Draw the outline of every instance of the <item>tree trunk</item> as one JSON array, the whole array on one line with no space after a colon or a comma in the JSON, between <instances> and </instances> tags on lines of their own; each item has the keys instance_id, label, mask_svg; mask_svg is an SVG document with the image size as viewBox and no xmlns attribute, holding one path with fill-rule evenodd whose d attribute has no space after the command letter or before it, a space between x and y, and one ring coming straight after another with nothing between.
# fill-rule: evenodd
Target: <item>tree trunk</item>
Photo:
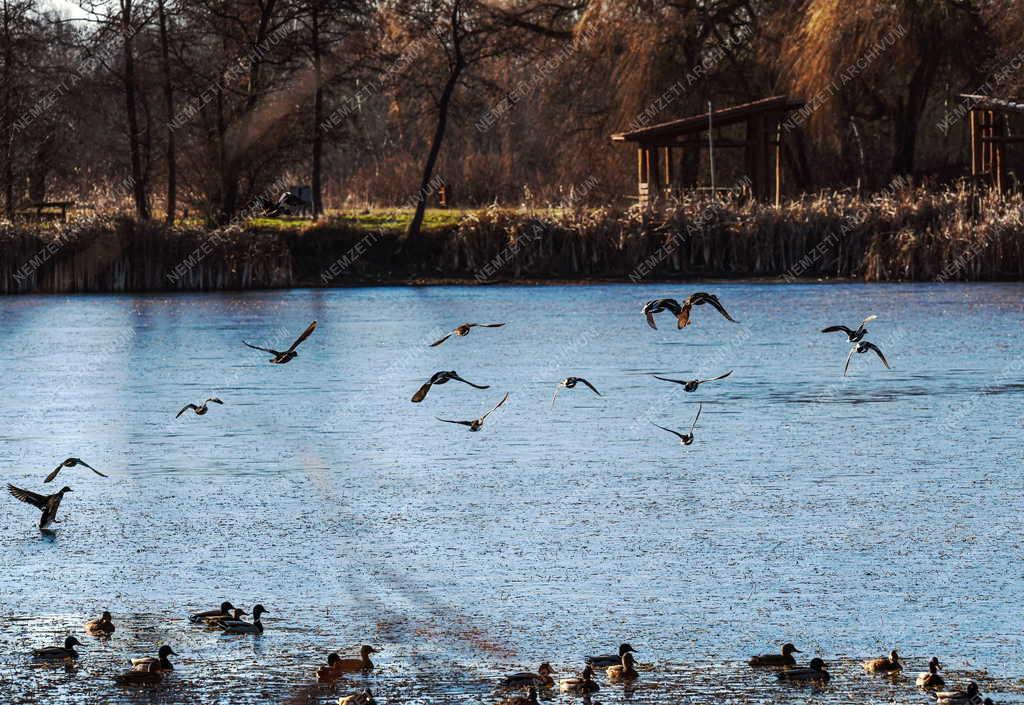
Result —
<instances>
[{"instance_id":1,"label":"tree trunk","mask_svg":"<svg viewBox=\"0 0 1024 705\"><path fill-rule=\"evenodd\" d=\"M171 124L174 118L173 86L171 80L169 54L169 44L164 0L158 0L158 14L161 49L161 69L163 82L166 122L166 150L167 172L166 225L173 225L176 212L176 161L175 138L174 130Z\"/></svg>"},{"instance_id":2,"label":"tree trunk","mask_svg":"<svg viewBox=\"0 0 1024 705\"><path fill-rule=\"evenodd\" d=\"M930 90L937 68L929 52L925 49L921 60L912 75L906 101L898 106L894 116L894 153L892 177L912 174L914 170L917 133L919 124L924 112Z\"/></svg>"},{"instance_id":3,"label":"tree trunk","mask_svg":"<svg viewBox=\"0 0 1024 705\"><path fill-rule=\"evenodd\" d=\"M149 220L149 215L146 188L142 171L136 100L136 90L131 19L132 15L132 0L121 0L121 27L123 36L124 68L124 82L128 129L129 147L134 199L137 217L143 220Z\"/></svg>"},{"instance_id":4,"label":"tree trunk","mask_svg":"<svg viewBox=\"0 0 1024 705\"><path fill-rule=\"evenodd\" d=\"M452 7L451 28L454 59L439 102L437 125L425 166L421 182L421 187L417 195L416 211L407 231L408 238L412 239L419 236L425 213L433 172L445 135L451 99L465 65L465 60L461 50L460 37L460 1L456 0Z\"/></svg>"},{"instance_id":5,"label":"tree trunk","mask_svg":"<svg viewBox=\"0 0 1024 705\"><path fill-rule=\"evenodd\" d=\"M315 83L315 88L313 118L314 125L312 147L312 175L311 182L314 219L318 219L323 211L322 198L322 184L321 180L322 172L323 132L322 122L323 116L323 78L319 21L319 0L313 0L311 17L312 33L312 46L314 63Z\"/></svg>"},{"instance_id":6,"label":"tree trunk","mask_svg":"<svg viewBox=\"0 0 1024 705\"><path fill-rule=\"evenodd\" d=\"M14 58L11 31L11 12L8 2L4 0L3 9L4 72L3 77L3 104L0 108L0 136L4 141L4 152L3 189L5 211L7 218L13 221L15 208L14 195L14 173L13 169L14 151L14 133L12 109L12 66Z\"/></svg>"}]
</instances>

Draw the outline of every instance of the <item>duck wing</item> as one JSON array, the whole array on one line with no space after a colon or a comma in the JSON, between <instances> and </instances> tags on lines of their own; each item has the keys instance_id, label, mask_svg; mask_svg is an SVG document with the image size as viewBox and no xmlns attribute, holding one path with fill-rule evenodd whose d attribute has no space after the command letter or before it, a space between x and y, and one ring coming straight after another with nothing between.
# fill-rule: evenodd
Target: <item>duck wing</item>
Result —
<instances>
[{"instance_id":1,"label":"duck wing","mask_svg":"<svg viewBox=\"0 0 1024 705\"><path fill-rule=\"evenodd\" d=\"M577 378L577 382L581 382L589 388L596 394L599 396L603 396L589 381L583 378Z\"/></svg>"},{"instance_id":2,"label":"duck wing","mask_svg":"<svg viewBox=\"0 0 1024 705\"><path fill-rule=\"evenodd\" d=\"M844 368L843 374L844 378L847 374L848 368L853 355L856 351L857 347L853 347L848 354Z\"/></svg>"},{"instance_id":3,"label":"duck wing","mask_svg":"<svg viewBox=\"0 0 1024 705\"><path fill-rule=\"evenodd\" d=\"M671 433L681 439L683 439L685 436L679 432L659 425L651 423L661 429L670 433Z\"/></svg>"},{"instance_id":4,"label":"duck wing","mask_svg":"<svg viewBox=\"0 0 1024 705\"><path fill-rule=\"evenodd\" d=\"M421 402L427 395L433 383L430 380L421 386L412 397L411 400L412 402L417 403Z\"/></svg>"},{"instance_id":5,"label":"duck wing","mask_svg":"<svg viewBox=\"0 0 1024 705\"><path fill-rule=\"evenodd\" d=\"M488 328L495 328L502 327L506 325L505 323L475 323L473 324L468 324L471 326L483 327Z\"/></svg>"},{"instance_id":6,"label":"duck wing","mask_svg":"<svg viewBox=\"0 0 1024 705\"><path fill-rule=\"evenodd\" d=\"M440 421L454 424L463 425L468 427L473 425L473 421L460 421L443 419L439 417L434 417Z\"/></svg>"},{"instance_id":7,"label":"duck wing","mask_svg":"<svg viewBox=\"0 0 1024 705\"><path fill-rule=\"evenodd\" d=\"M649 303L644 306L643 311L644 314L649 327L656 330L657 328L655 321L653 312L651 309L651 304Z\"/></svg>"},{"instance_id":8,"label":"duck wing","mask_svg":"<svg viewBox=\"0 0 1024 705\"><path fill-rule=\"evenodd\" d=\"M881 350L874 344L870 342L864 341L867 348L875 352L881 360L886 368L887 369L891 369L890 366Z\"/></svg>"},{"instance_id":9,"label":"duck wing","mask_svg":"<svg viewBox=\"0 0 1024 705\"><path fill-rule=\"evenodd\" d=\"M102 473L83 461L78 460L78 464L82 465L87 468L91 470L96 474L102 477L109 477Z\"/></svg>"},{"instance_id":10,"label":"duck wing","mask_svg":"<svg viewBox=\"0 0 1024 705\"><path fill-rule=\"evenodd\" d=\"M281 356L283 353L275 350L258 346L253 345L243 340L243 344L251 348L271 354L275 356Z\"/></svg>"},{"instance_id":11,"label":"duck wing","mask_svg":"<svg viewBox=\"0 0 1024 705\"><path fill-rule=\"evenodd\" d=\"M877 315L870 315L864 319L860 324L857 331L863 330L866 324L878 318Z\"/></svg>"},{"instance_id":12,"label":"duck wing","mask_svg":"<svg viewBox=\"0 0 1024 705\"><path fill-rule=\"evenodd\" d=\"M699 380L700 384L707 382L720 380L728 377L732 374L732 370L731 370L717 377L704 380Z\"/></svg>"},{"instance_id":13,"label":"duck wing","mask_svg":"<svg viewBox=\"0 0 1024 705\"><path fill-rule=\"evenodd\" d=\"M225 404L224 403L221 399L217 398L208 398L205 403L215 403L221 405Z\"/></svg>"},{"instance_id":14,"label":"duck wing","mask_svg":"<svg viewBox=\"0 0 1024 705\"><path fill-rule=\"evenodd\" d=\"M657 375L651 375L660 380L684 385L688 382L685 380L680 380L662 377Z\"/></svg>"},{"instance_id":15,"label":"duck wing","mask_svg":"<svg viewBox=\"0 0 1024 705\"><path fill-rule=\"evenodd\" d=\"M52 481L57 477L59 473L64 467L63 462L52 471L48 475L43 482L48 483Z\"/></svg>"},{"instance_id":16,"label":"duck wing","mask_svg":"<svg viewBox=\"0 0 1024 705\"><path fill-rule=\"evenodd\" d=\"M296 348L310 336L317 328L317 321L313 321L293 343L289 348L287 352L294 352Z\"/></svg>"},{"instance_id":17,"label":"duck wing","mask_svg":"<svg viewBox=\"0 0 1024 705\"><path fill-rule=\"evenodd\" d=\"M475 388L480 389L488 389L490 385L481 385L475 384L466 380L462 378L456 374L452 374L450 378L464 383Z\"/></svg>"},{"instance_id":18,"label":"duck wing","mask_svg":"<svg viewBox=\"0 0 1024 705\"><path fill-rule=\"evenodd\" d=\"M491 409L484 414L479 420L483 421L492 413L504 404L507 400L509 396L509 393L506 393L501 401L500 401Z\"/></svg>"},{"instance_id":19,"label":"duck wing","mask_svg":"<svg viewBox=\"0 0 1024 705\"><path fill-rule=\"evenodd\" d=\"M554 404L558 394L563 385L564 384L560 383L557 386L552 398L551 404L552 408Z\"/></svg>"},{"instance_id":20,"label":"duck wing","mask_svg":"<svg viewBox=\"0 0 1024 705\"><path fill-rule=\"evenodd\" d=\"M449 333L444 336L435 342L430 344L430 347L435 347L440 345L444 342L451 337L452 333Z\"/></svg>"},{"instance_id":21,"label":"duck wing","mask_svg":"<svg viewBox=\"0 0 1024 705\"><path fill-rule=\"evenodd\" d=\"M46 509L48 501L48 497L8 484L7 487L10 494L20 501L30 504L42 510Z\"/></svg>"},{"instance_id":22,"label":"duck wing","mask_svg":"<svg viewBox=\"0 0 1024 705\"><path fill-rule=\"evenodd\" d=\"M189 410L196 410L198 407L194 404L188 404L179 411L175 418L179 418L184 413Z\"/></svg>"},{"instance_id":23,"label":"duck wing","mask_svg":"<svg viewBox=\"0 0 1024 705\"><path fill-rule=\"evenodd\" d=\"M700 303L707 303L711 305L722 315L728 320L735 323L738 323L727 311L716 296L712 295L707 295L707 298Z\"/></svg>"},{"instance_id":24,"label":"duck wing","mask_svg":"<svg viewBox=\"0 0 1024 705\"><path fill-rule=\"evenodd\" d=\"M838 332L843 332L850 336L855 332L843 325L834 325L822 329L821 332L823 333Z\"/></svg>"},{"instance_id":25,"label":"duck wing","mask_svg":"<svg viewBox=\"0 0 1024 705\"><path fill-rule=\"evenodd\" d=\"M696 424L701 414L702 408L702 403L700 403L698 407L698 411L691 425L689 435L692 435Z\"/></svg>"}]
</instances>

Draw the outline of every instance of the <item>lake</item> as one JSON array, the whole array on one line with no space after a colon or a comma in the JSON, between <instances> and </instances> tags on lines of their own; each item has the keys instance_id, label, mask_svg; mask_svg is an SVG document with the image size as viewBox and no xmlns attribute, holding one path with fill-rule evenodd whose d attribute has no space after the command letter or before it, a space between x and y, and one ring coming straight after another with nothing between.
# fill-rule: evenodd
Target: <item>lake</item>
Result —
<instances>
[{"instance_id":1,"label":"lake","mask_svg":"<svg viewBox=\"0 0 1024 705\"><path fill-rule=\"evenodd\" d=\"M328 703L367 684L383 703L494 703L499 675L551 661L562 676L581 669L583 656L632 642L642 669L635 689L602 683L601 703L757 702L928 703L911 680L937 654L954 684L973 676L997 702L1024 702L1022 511L1024 507L1024 285L728 284L379 288L176 295L32 296L0 299L0 448L5 481L39 493L71 485L52 534L38 531L39 511L5 494L0 519L0 699L12 702ZM749 654L776 650L786 640L830 663L834 684L823 691L794 690L744 666ZM187 625L188 612L214 608L223 600L267 606L263 636L230 636ZM157 690L118 689L110 680L132 656L149 655L163 642L175 647L177 671ZM740 324L729 323L709 306L695 307L689 328L677 331L668 312L649 330L640 311L645 300L713 290ZM351 657L363 642L381 649L373 675L354 677L333 692L313 688L312 670L332 650ZM819 332L826 324L856 324L873 312L869 335L894 368L887 371L873 354L855 355L845 379L846 336ZM28 654L73 632L86 644L76 668L35 666ZM909 659L908 678L895 682L865 676L857 662L894 648ZM285 366L241 342L284 349L315 318L320 327ZM437 370L454 370L486 391L455 382L435 387L421 405L409 402L416 389ZM82 622L110 609L118 630L108 642L82 636ZM431 348L428 343L466 322L508 322ZM436 419L475 419L507 393L511 396L478 433ZM68 455L79 457L111 477L72 467L46 486L45 475ZM690 392L652 377L705 378L734 373ZM690 447L651 424L687 431L700 402L703 410ZM589 379L604 396L577 385L550 401L558 381L571 375ZM175 413L212 395L225 401L202 417Z\"/></svg>"}]
</instances>

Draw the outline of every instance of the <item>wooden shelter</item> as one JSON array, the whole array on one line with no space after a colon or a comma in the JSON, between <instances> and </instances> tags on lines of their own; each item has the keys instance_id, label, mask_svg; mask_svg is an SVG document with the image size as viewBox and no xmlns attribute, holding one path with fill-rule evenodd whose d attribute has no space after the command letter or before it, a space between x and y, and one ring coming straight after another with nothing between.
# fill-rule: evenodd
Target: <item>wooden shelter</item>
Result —
<instances>
[{"instance_id":1,"label":"wooden shelter","mask_svg":"<svg viewBox=\"0 0 1024 705\"><path fill-rule=\"evenodd\" d=\"M987 181L998 191L1004 191L1006 186L1006 144L1024 142L1024 136L1011 135L1010 125L1012 116L1024 114L1024 103L981 95L961 94L960 98L969 106L969 117L971 152L971 175L977 179Z\"/></svg>"},{"instance_id":2,"label":"wooden shelter","mask_svg":"<svg viewBox=\"0 0 1024 705\"><path fill-rule=\"evenodd\" d=\"M756 198L780 203L782 178L781 155L783 136L782 123L789 112L802 108L805 102L784 96L776 96L707 112L626 132L612 134L612 142L631 142L637 144L638 160L638 189L640 202L644 204L669 192L678 185L677 161L682 150L707 148L712 151L720 149L744 149L745 174L749 177L751 194ZM745 123L745 137L741 140L723 138L718 132L722 128Z\"/></svg>"}]
</instances>

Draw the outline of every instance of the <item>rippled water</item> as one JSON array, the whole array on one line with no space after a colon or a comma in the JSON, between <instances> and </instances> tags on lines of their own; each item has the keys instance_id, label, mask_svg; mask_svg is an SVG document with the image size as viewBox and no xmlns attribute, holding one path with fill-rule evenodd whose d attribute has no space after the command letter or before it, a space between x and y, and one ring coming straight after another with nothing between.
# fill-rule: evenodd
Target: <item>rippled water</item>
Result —
<instances>
[{"instance_id":1,"label":"rippled water","mask_svg":"<svg viewBox=\"0 0 1024 705\"><path fill-rule=\"evenodd\" d=\"M55 486L72 485L53 534L39 534L37 511L6 496L0 516L0 700L15 702L325 703L367 684L383 703L496 702L496 677L550 660L563 675L581 667L581 656L629 641L638 649L643 677L632 691L602 683L599 702L929 702L909 680L934 653L948 665L951 682L974 676L998 702L1023 702L1022 438L1024 434L1024 285L799 285L703 285L362 289L169 296L31 297L0 299L0 453L5 481L36 491L57 461L74 454L111 475L107 481L79 468L64 471ZM795 690L741 665L748 654L774 650L784 640L829 661L835 680L825 691ZM648 330L638 309L650 297L685 295L697 287L717 291L741 326L701 306L687 330ZM188 626L183 616L225 600L268 607L263 637L231 636ZM57 643L106 608L119 627L109 642L88 638L76 668L34 666L30 649ZM309 674L330 650L353 654L362 642L380 647L375 673L340 684L336 693L317 689ZM109 676L166 641L179 653L176 672L156 690L121 690ZM872 355L856 356L844 380L845 338L816 332L828 323L856 324L867 312L878 314L870 333L895 368L887 372ZM896 683L864 676L855 661L896 647L911 659L910 677ZM289 365L272 366L240 340L284 348L312 318L321 326ZM492 388L481 391L454 382L435 388L420 406L408 399L429 374L445 368ZM426 345L463 320L509 323L431 348ZM733 376L689 394L649 375L714 377L732 368ZM473 419L508 392L511 398L477 434L433 418ZM704 405L694 444L685 448L652 424L687 429L700 400ZM555 383L567 375L586 376L605 396L577 387L549 404ZM173 416L186 402L223 398L205 417Z\"/></svg>"}]
</instances>

